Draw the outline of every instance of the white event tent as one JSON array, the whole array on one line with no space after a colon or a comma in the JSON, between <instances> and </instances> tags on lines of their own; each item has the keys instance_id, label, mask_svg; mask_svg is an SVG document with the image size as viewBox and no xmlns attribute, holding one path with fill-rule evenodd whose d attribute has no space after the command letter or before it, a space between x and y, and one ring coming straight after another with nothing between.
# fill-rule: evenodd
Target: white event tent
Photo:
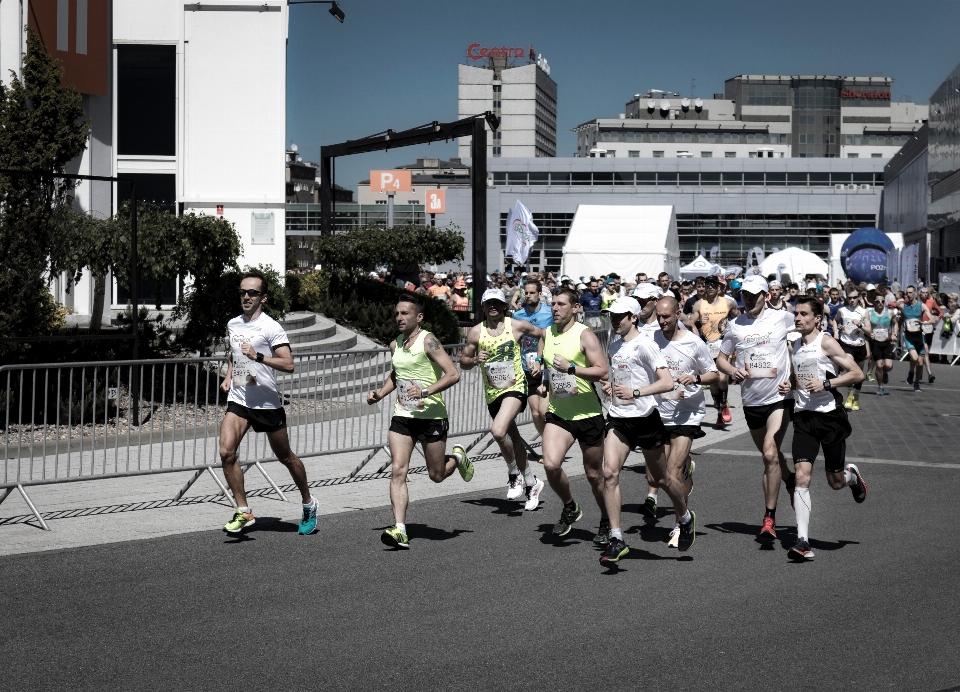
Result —
<instances>
[{"instance_id":1,"label":"white event tent","mask_svg":"<svg viewBox=\"0 0 960 692\"><path fill-rule=\"evenodd\" d=\"M768 276L772 274L781 274L789 275L790 281L799 282L808 274L816 275L827 279L829 272L828 264L815 254L795 247L790 247L786 249L767 256L760 265L762 276ZM783 269L779 269L781 265L785 265Z\"/></svg>"},{"instance_id":2,"label":"white event tent","mask_svg":"<svg viewBox=\"0 0 960 692\"><path fill-rule=\"evenodd\" d=\"M713 263L706 259L703 255L699 255L690 263L680 268L680 277L684 279L690 279L702 276L719 275L724 271L720 265Z\"/></svg>"},{"instance_id":3,"label":"white event tent","mask_svg":"<svg viewBox=\"0 0 960 692\"><path fill-rule=\"evenodd\" d=\"M675 213L672 205L581 205L577 209L567 239L562 250L561 273L571 276L598 276L615 272L626 279L631 279L641 271L654 278L661 272L665 271L672 276L677 276L679 269L679 245Z\"/></svg>"}]
</instances>

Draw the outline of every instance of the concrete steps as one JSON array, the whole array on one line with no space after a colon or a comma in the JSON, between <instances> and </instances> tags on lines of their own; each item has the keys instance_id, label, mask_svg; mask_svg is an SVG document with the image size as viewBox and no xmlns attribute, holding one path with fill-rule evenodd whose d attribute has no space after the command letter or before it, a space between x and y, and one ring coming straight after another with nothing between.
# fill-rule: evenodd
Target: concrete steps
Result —
<instances>
[{"instance_id":1,"label":"concrete steps","mask_svg":"<svg viewBox=\"0 0 960 692\"><path fill-rule=\"evenodd\" d=\"M324 353L354 349L358 344L358 335L353 332L318 314L309 312L293 312L287 314L281 323L290 339L291 347L294 354L315 353Z\"/></svg>"}]
</instances>

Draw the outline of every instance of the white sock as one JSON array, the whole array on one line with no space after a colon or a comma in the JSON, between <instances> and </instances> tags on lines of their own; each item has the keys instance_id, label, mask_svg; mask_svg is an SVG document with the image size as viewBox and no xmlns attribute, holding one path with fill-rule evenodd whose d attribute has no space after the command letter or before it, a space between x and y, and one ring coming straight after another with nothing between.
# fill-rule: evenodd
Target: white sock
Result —
<instances>
[{"instance_id":1,"label":"white sock","mask_svg":"<svg viewBox=\"0 0 960 692\"><path fill-rule=\"evenodd\" d=\"M621 528L611 528L610 533L610 537L620 539L618 540L623 540L623 536Z\"/></svg>"},{"instance_id":2,"label":"white sock","mask_svg":"<svg viewBox=\"0 0 960 692\"><path fill-rule=\"evenodd\" d=\"M658 494L656 493L649 493L649 491L647 497L650 498L651 498L655 501L657 501L658 497Z\"/></svg>"},{"instance_id":3,"label":"white sock","mask_svg":"<svg viewBox=\"0 0 960 692\"><path fill-rule=\"evenodd\" d=\"M312 506L316 501L316 499L311 496L311 498L309 502L303 504L303 508L308 508Z\"/></svg>"},{"instance_id":4,"label":"white sock","mask_svg":"<svg viewBox=\"0 0 960 692\"><path fill-rule=\"evenodd\" d=\"M396 523L396 528L398 528L401 532L405 534L406 533L406 529L405 524L401 523Z\"/></svg>"},{"instance_id":5,"label":"white sock","mask_svg":"<svg viewBox=\"0 0 960 692\"><path fill-rule=\"evenodd\" d=\"M508 475L519 475L519 470L516 462L511 462L508 466Z\"/></svg>"},{"instance_id":6,"label":"white sock","mask_svg":"<svg viewBox=\"0 0 960 692\"><path fill-rule=\"evenodd\" d=\"M857 475L852 471L848 467L845 472L846 485L851 487L857 485Z\"/></svg>"},{"instance_id":7,"label":"white sock","mask_svg":"<svg viewBox=\"0 0 960 692\"><path fill-rule=\"evenodd\" d=\"M453 452L452 455L456 460L456 464L458 467L463 463L464 459L463 455L457 452Z\"/></svg>"},{"instance_id":8,"label":"white sock","mask_svg":"<svg viewBox=\"0 0 960 692\"><path fill-rule=\"evenodd\" d=\"M796 487L794 493L794 508L797 521L797 528L798 538L808 540L809 524L812 508L812 503L809 488Z\"/></svg>"},{"instance_id":9,"label":"white sock","mask_svg":"<svg viewBox=\"0 0 960 692\"><path fill-rule=\"evenodd\" d=\"M679 523L683 524L687 524L692 520L692 516L689 509L687 509L685 513L681 518Z\"/></svg>"},{"instance_id":10,"label":"white sock","mask_svg":"<svg viewBox=\"0 0 960 692\"><path fill-rule=\"evenodd\" d=\"M248 506L244 506L242 507L238 507L239 510L245 513L251 513L250 507Z\"/></svg>"},{"instance_id":11,"label":"white sock","mask_svg":"<svg viewBox=\"0 0 960 692\"><path fill-rule=\"evenodd\" d=\"M523 474L525 485L530 486L534 486L536 483L536 477L533 472L532 468L528 464L528 467L522 472Z\"/></svg>"}]
</instances>

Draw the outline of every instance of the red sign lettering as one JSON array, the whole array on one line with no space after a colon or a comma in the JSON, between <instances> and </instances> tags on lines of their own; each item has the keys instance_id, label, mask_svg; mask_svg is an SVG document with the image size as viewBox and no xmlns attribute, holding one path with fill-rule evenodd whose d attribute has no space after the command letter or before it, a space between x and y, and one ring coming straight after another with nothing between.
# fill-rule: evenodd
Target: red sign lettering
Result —
<instances>
[{"instance_id":1,"label":"red sign lettering","mask_svg":"<svg viewBox=\"0 0 960 692\"><path fill-rule=\"evenodd\" d=\"M889 100L891 97L891 92L887 91L857 91L844 89L840 93L841 98L849 98L854 99L858 98L863 99L884 99Z\"/></svg>"},{"instance_id":2,"label":"red sign lettering","mask_svg":"<svg viewBox=\"0 0 960 692\"><path fill-rule=\"evenodd\" d=\"M512 58L522 58L526 56L526 51L521 47L509 47L505 46L497 47L483 47L478 43L473 43L468 46L467 51L467 57L472 60L477 60L486 59L491 57Z\"/></svg>"}]
</instances>

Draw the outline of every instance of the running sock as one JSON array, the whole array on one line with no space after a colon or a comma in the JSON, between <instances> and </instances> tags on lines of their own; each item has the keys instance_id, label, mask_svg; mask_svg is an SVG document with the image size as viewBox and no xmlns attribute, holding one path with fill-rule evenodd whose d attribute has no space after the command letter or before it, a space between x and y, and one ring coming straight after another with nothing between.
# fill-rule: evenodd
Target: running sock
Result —
<instances>
[{"instance_id":1,"label":"running sock","mask_svg":"<svg viewBox=\"0 0 960 692\"><path fill-rule=\"evenodd\" d=\"M511 462L508 466L508 475L519 475L519 470L516 462Z\"/></svg>"},{"instance_id":2,"label":"running sock","mask_svg":"<svg viewBox=\"0 0 960 692\"><path fill-rule=\"evenodd\" d=\"M846 469L844 473L845 473L846 485L850 487L857 485L857 475L849 469Z\"/></svg>"},{"instance_id":3,"label":"running sock","mask_svg":"<svg viewBox=\"0 0 960 692\"><path fill-rule=\"evenodd\" d=\"M251 510L249 506L246 506L242 507L238 507L238 511L239 510L245 513L251 513Z\"/></svg>"},{"instance_id":4,"label":"running sock","mask_svg":"<svg viewBox=\"0 0 960 692\"><path fill-rule=\"evenodd\" d=\"M396 523L395 525L397 529L399 529L402 533L406 534L406 528L404 523Z\"/></svg>"},{"instance_id":5,"label":"running sock","mask_svg":"<svg viewBox=\"0 0 960 692\"><path fill-rule=\"evenodd\" d=\"M859 382L854 385L854 389L859 393L859 390L860 392L862 386L862 382Z\"/></svg>"},{"instance_id":6,"label":"running sock","mask_svg":"<svg viewBox=\"0 0 960 692\"><path fill-rule=\"evenodd\" d=\"M463 461L463 455L455 452L451 455L455 460L456 466L460 466Z\"/></svg>"},{"instance_id":7,"label":"running sock","mask_svg":"<svg viewBox=\"0 0 960 692\"><path fill-rule=\"evenodd\" d=\"M621 540L623 540L623 536L621 528L611 528L610 535L611 539L614 538Z\"/></svg>"},{"instance_id":8,"label":"running sock","mask_svg":"<svg viewBox=\"0 0 960 692\"><path fill-rule=\"evenodd\" d=\"M649 493L649 491L647 497L652 499L656 502L658 498L658 493Z\"/></svg>"},{"instance_id":9,"label":"running sock","mask_svg":"<svg viewBox=\"0 0 960 692\"><path fill-rule=\"evenodd\" d=\"M692 519L691 511L688 508L680 520L680 524L687 525Z\"/></svg>"},{"instance_id":10,"label":"running sock","mask_svg":"<svg viewBox=\"0 0 960 692\"><path fill-rule=\"evenodd\" d=\"M575 508L576 504L575 500L573 500L569 503L564 504L564 509L571 510Z\"/></svg>"},{"instance_id":11,"label":"running sock","mask_svg":"<svg viewBox=\"0 0 960 692\"><path fill-rule=\"evenodd\" d=\"M536 482L536 477L533 472L528 462L528 467L523 471L524 483L528 486L534 486Z\"/></svg>"},{"instance_id":12,"label":"running sock","mask_svg":"<svg viewBox=\"0 0 960 692\"><path fill-rule=\"evenodd\" d=\"M776 518L776 508L772 509L768 508L765 508L765 512L764 516L766 517L770 517L774 519Z\"/></svg>"},{"instance_id":13,"label":"running sock","mask_svg":"<svg viewBox=\"0 0 960 692\"><path fill-rule=\"evenodd\" d=\"M812 503L809 488L796 487L794 493L794 507L797 523L797 528L798 538L806 540L808 536L809 522L812 509Z\"/></svg>"},{"instance_id":14,"label":"running sock","mask_svg":"<svg viewBox=\"0 0 960 692\"><path fill-rule=\"evenodd\" d=\"M309 508L313 506L314 502L316 502L315 498L312 497L308 503L304 503L303 506L305 508Z\"/></svg>"}]
</instances>

